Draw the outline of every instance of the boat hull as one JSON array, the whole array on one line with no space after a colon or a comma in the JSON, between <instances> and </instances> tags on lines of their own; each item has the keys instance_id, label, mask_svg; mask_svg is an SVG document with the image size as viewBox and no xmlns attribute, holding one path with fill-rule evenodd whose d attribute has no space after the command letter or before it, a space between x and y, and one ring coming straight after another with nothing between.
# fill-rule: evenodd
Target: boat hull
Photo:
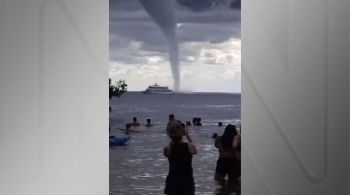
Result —
<instances>
[{"instance_id":1,"label":"boat hull","mask_svg":"<svg viewBox=\"0 0 350 195\"><path fill-rule=\"evenodd\" d=\"M171 91L145 91L142 93L152 95L171 95L175 93Z\"/></svg>"},{"instance_id":2,"label":"boat hull","mask_svg":"<svg viewBox=\"0 0 350 195\"><path fill-rule=\"evenodd\" d=\"M143 92L146 94L152 94L157 95L155 94L159 95L157 94L168 95L173 94L173 91L171 90L166 86L161 86L156 83L153 85L148 86L148 88Z\"/></svg>"}]
</instances>

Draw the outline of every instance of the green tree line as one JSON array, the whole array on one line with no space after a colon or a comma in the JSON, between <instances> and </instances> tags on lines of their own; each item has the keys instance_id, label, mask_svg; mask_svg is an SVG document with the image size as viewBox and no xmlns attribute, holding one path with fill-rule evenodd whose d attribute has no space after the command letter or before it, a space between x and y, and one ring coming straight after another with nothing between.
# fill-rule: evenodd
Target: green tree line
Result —
<instances>
[{"instance_id":1,"label":"green tree line","mask_svg":"<svg viewBox=\"0 0 350 195\"><path fill-rule=\"evenodd\" d=\"M123 94L126 92L127 92L127 85L125 81L126 80L120 80L116 82L113 84L111 79L109 79L109 99L110 99L114 96L118 98Z\"/></svg>"}]
</instances>

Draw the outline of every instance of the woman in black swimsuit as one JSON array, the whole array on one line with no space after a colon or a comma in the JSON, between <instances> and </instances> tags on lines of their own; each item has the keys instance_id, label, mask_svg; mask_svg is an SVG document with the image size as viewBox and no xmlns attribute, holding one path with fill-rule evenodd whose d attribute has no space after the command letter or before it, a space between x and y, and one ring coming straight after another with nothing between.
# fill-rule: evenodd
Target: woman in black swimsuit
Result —
<instances>
[{"instance_id":1,"label":"woman in black swimsuit","mask_svg":"<svg viewBox=\"0 0 350 195\"><path fill-rule=\"evenodd\" d=\"M169 145L164 148L164 155L168 158L169 164L169 171L168 175L166 179L166 184L165 188L164 193L168 195L194 195L195 191L195 187L193 175L192 162L192 156L198 152L194 144L192 144L192 140L188 133L187 129L184 129L182 125L177 121L171 121L167 128L168 135L171 139ZM183 136L187 137L188 143L182 141Z\"/></svg>"}]
</instances>

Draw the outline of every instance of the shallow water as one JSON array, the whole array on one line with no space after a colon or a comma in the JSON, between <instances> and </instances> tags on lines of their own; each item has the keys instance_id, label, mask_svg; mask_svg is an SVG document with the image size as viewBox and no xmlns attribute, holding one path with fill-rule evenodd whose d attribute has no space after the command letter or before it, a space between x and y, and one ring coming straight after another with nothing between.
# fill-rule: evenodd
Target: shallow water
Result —
<instances>
[{"instance_id":1,"label":"shallow water","mask_svg":"<svg viewBox=\"0 0 350 195\"><path fill-rule=\"evenodd\" d=\"M194 117L202 117L202 127L192 127L190 133L194 141L198 147L198 154L193 157L193 167L196 186L196 194L219 194L220 185L219 187L214 180L214 174L218 153L214 145L214 141L211 137L214 132L221 134L224 127L217 127L218 120L225 124L238 122L240 118L240 96L229 94L187 94L165 95L146 95L139 93L128 93L120 98L111 100L110 104L113 110L110 114L111 135L120 135L124 133L121 130L127 122L130 122L133 116L137 116L141 124L145 123L146 118L151 118L152 122L155 126L148 128L142 126L137 129L142 132L132 134L131 140L124 146L120 146L110 147L110 194L131 194L135 195L156 194L163 194L165 180L168 170L168 161L163 155L163 148L168 144L169 140L165 133L165 127L169 113L174 113L177 119L184 121L190 120Z\"/></svg>"}]
</instances>

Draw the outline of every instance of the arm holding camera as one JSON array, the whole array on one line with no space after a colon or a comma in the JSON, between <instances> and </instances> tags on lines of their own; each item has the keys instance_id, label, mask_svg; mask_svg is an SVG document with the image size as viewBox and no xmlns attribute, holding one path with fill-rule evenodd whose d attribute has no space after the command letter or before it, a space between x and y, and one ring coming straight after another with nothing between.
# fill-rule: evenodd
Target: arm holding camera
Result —
<instances>
[{"instance_id":1,"label":"arm holding camera","mask_svg":"<svg viewBox=\"0 0 350 195\"><path fill-rule=\"evenodd\" d=\"M189 151L191 154L195 154L197 153L197 149L195 145L195 144L192 143L192 139L189 134L188 128L186 125L185 130L185 132L184 132L186 139L187 137L188 143L188 147Z\"/></svg>"}]
</instances>

